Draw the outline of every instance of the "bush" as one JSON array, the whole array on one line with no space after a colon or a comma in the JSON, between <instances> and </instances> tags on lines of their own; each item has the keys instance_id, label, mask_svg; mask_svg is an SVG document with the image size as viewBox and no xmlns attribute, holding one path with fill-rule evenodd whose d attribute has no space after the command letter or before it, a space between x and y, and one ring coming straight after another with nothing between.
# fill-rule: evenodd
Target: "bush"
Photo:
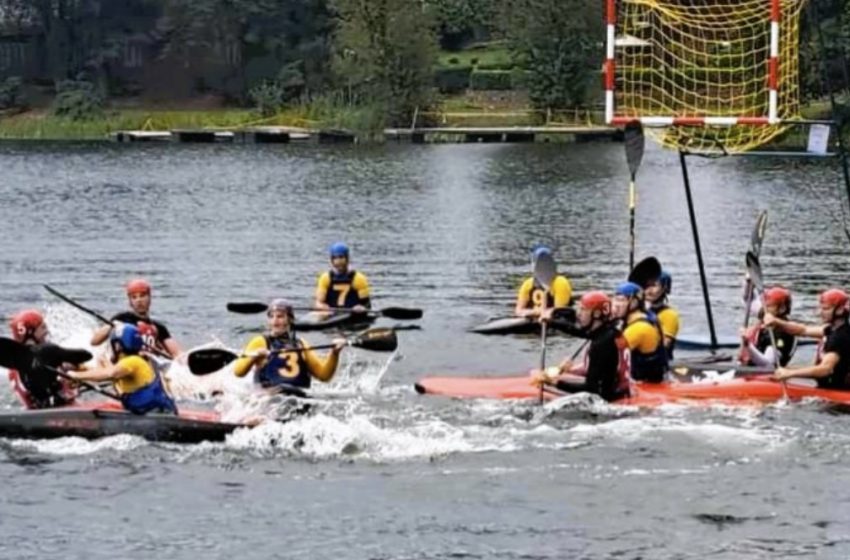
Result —
<instances>
[{"instance_id":1,"label":"bush","mask_svg":"<svg viewBox=\"0 0 850 560\"><path fill-rule=\"evenodd\" d=\"M255 107L262 116L271 116L276 114L282 106L286 98L285 89L281 84L275 81L268 81L252 88L249 92L249 96Z\"/></svg>"},{"instance_id":2,"label":"bush","mask_svg":"<svg viewBox=\"0 0 850 560\"><path fill-rule=\"evenodd\" d=\"M454 65L458 64L459 63L459 59L456 57L452 57L448 59L448 63Z\"/></svg>"},{"instance_id":3,"label":"bush","mask_svg":"<svg viewBox=\"0 0 850 560\"><path fill-rule=\"evenodd\" d=\"M8 77L0 86L0 109L7 109L19 106L22 81L20 77Z\"/></svg>"},{"instance_id":4,"label":"bush","mask_svg":"<svg viewBox=\"0 0 850 560\"><path fill-rule=\"evenodd\" d=\"M81 79L75 80L64 80L57 83L56 88L57 94L53 102L52 111L54 115L67 117L73 120L88 120L96 118L101 115L104 103L104 97L94 83Z\"/></svg>"},{"instance_id":5,"label":"bush","mask_svg":"<svg viewBox=\"0 0 850 560\"><path fill-rule=\"evenodd\" d=\"M505 71L481 71L477 70L471 73L470 84L470 89L477 90L508 90L512 89L511 72Z\"/></svg>"},{"instance_id":6,"label":"bush","mask_svg":"<svg viewBox=\"0 0 850 560\"><path fill-rule=\"evenodd\" d=\"M467 66L460 68L444 68L440 69L435 72L435 84L441 93L457 93L466 90L470 85L470 76L473 70Z\"/></svg>"}]
</instances>

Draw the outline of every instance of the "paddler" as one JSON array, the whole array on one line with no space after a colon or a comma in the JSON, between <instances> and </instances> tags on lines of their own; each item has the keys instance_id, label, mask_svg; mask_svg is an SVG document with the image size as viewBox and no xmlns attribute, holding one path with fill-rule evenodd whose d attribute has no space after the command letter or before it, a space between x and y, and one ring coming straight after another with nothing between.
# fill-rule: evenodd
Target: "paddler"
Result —
<instances>
[{"instance_id":1,"label":"paddler","mask_svg":"<svg viewBox=\"0 0 850 560\"><path fill-rule=\"evenodd\" d=\"M672 276L666 271L662 270L658 277L646 281L643 286L645 297L645 305L649 312L654 314L663 334L668 363L672 361L676 340L680 327L680 319L679 312L668 304L668 298L672 288Z\"/></svg>"},{"instance_id":2,"label":"paddler","mask_svg":"<svg viewBox=\"0 0 850 560\"><path fill-rule=\"evenodd\" d=\"M577 317L578 325L589 339L590 343L581 360L575 363L570 359L563 360L560 365L543 371L538 369L531 372L531 383L538 386L542 384L553 385L558 389L569 393L584 392L595 393L607 401L611 401L630 396L629 361L627 343L622 334L611 322L611 302L607 295L600 291L592 291L584 294L580 299Z\"/></svg>"},{"instance_id":3,"label":"paddler","mask_svg":"<svg viewBox=\"0 0 850 560\"><path fill-rule=\"evenodd\" d=\"M814 365L798 367L778 367L773 375L774 380L783 380L795 377L816 378L818 387L827 389L850 390L850 325L848 325L848 313L850 313L850 296L842 289L829 289L819 294L819 313L822 325L808 325L782 319L770 313L765 313L764 324L793 335L820 339Z\"/></svg>"},{"instance_id":4,"label":"paddler","mask_svg":"<svg viewBox=\"0 0 850 560\"><path fill-rule=\"evenodd\" d=\"M182 351L180 345L175 341L167 327L162 322L151 319L150 312L152 300L152 290L149 282L140 278L129 280L126 285L126 289L130 310L118 313L111 318L113 324L119 323L130 324L137 327L144 342L146 348L163 352L175 359ZM109 337L113 326L105 325L94 332L91 341L92 346L96 346L106 341Z\"/></svg>"},{"instance_id":5,"label":"paddler","mask_svg":"<svg viewBox=\"0 0 850 560\"><path fill-rule=\"evenodd\" d=\"M515 315L519 317L550 319L554 310L567 308L570 304L572 295L572 288L568 279L563 275L558 274L554 279L548 290L537 281L533 275L525 279L519 288L515 308ZM532 270L538 258L543 255L552 255L552 251L549 247L542 245L536 245L532 250Z\"/></svg>"},{"instance_id":6,"label":"paddler","mask_svg":"<svg viewBox=\"0 0 850 560\"><path fill-rule=\"evenodd\" d=\"M790 291L780 286L775 286L765 290L763 295L764 309L758 309L759 320L748 328L742 328L740 332L742 339L742 346L739 356L739 363L748 366L765 366L774 367L777 363L781 366L788 365L796 349L796 336L784 330L765 326L764 317L768 314L779 320L787 321L791 310L792 296ZM771 338L771 330L776 342L776 348L774 348Z\"/></svg>"},{"instance_id":7,"label":"paddler","mask_svg":"<svg viewBox=\"0 0 850 560\"><path fill-rule=\"evenodd\" d=\"M346 243L338 242L330 246L329 253L331 268L318 276L315 297L315 307L320 309L339 308L346 308L356 312L364 312L371 308L370 289L366 276L361 272L350 268L350 251Z\"/></svg>"},{"instance_id":8,"label":"paddler","mask_svg":"<svg viewBox=\"0 0 850 560\"><path fill-rule=\"evenodd\" d=\"M612 303L612 316L620 321L620 327L630 349L631 375L634 380L658 383L663 381L668 369L667 353L663 343L663 335L657 319L654 314L648 314L644 307L644 296L642 288L633 282L624 282L617 287Z\"/></svg>"},{"instance_id":9,"label":"paddler","mask_svg":"<svg viewBox=\"0 0 850 560\"><path fill-rule=\"evenodd\" d=\"M55 372L51 372L48 368L64 370L71 369L91 358L91 354L84 350L63 348L49 342L49 329L42 313L34 309L27 309L19 312L12 317L9 324L13 339L31 348L33 359L30 367L17 370L9 370L8 376L16 395L27 409L38 409L64 406L73 403L78 392L66 381L58 378Z\"/></svg>"},{"instance_id":10,"label":"paddler","mask_svg":"<svg viewBox=\"0 0 850 560\"><path fill-rule=\"evenodd\" d=\"M105 367L68 373L73 378L89 382L112 381L121 399L123 407L134 414L144 414L153 412L177 414L177 408L173 400L168 394L156 366L143 352L146 345L139 328L134 325L119 322L111 331L109 337L111 354L110 358L111 364Z\"/></svg>"},{"instance_id":11,"label":"paddler","mask_svg":"<svg viewBox=\"0 0 850 560\"><path fill-rule=\"evenodd\" d=\"M294 317L292 304L283 299L275 299L268 305L267 318L267 332L250 340L243 351L244 357L237 360L233 370L236 376L243 377L253 369L255 382L263 388L273 388L281 386L288 386L305 389L310 387L312 378L328 383L336 372L340 351L348 344L345 339L334 339L335 346L324 359L316 354L305 340L296 337L293 328ZM280 352L291 349L295 352Z\"/></svg>"}]
</instances>

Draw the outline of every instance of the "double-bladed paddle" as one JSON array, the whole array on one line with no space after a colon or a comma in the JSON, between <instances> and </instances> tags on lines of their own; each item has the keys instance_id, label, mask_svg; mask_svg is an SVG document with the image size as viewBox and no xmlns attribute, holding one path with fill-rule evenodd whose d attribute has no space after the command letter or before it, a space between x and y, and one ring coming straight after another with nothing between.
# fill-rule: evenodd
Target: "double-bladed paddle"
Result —
<instances>
[{"instance_id":1,"label":"double-bladed paddle","mask_svg":"<svg viewBox=\"0 0 850 560\"><path fill-rule=\"evenodd\" d=\"M757 260L760 256L760 252L762 247L767 224L767 210L760 213L751 236L751 243L748 255L752 255ZM753 296L753 284L752 279L748 277L745 290L745 308L744 329L748 327L751 311ZM747 268L749 273L749 262ZM741 348L743 350L743 342Z\"/></svg>"},{"instance_id":2,"label":"double-bladed paddle","mask_svg":"<svg viewBox=\"0 0 850 560\"><path fill-rule=\"evenodd\" d=\"M630 231L630 254L629 267L631 271L634 267L635 243L635 220L636 198L635 182L637 173L643 157L645 144L645 139L642 126L639 120L635 120L628 123L624 130L624 142L627 162L630 174L629 193Z\"/></svg>"},{"instance_id":3,"label":"double-bladed paddle","mask_svg":"<svg viewBox=\"0 0 850 560\"><path fill-rule=\"evenodd\" d=\"M236 359L250 356L244 354L240 355L226 349L214 348L194 350L188 354L188 368L193 375L207 375L221 369ZM398 343L394 328L378 328L368 330L347 339L347 344L350 346L378 352L391 352L397 349ZM335 348L335 344L312 346L312 350ZM288 349L277 352L281 354L304 351L303 349Z\"/></svg>"},{"instance_id":4,"label":"double-bladed paddle","mask_svg":"<svg viewBox=\"0 0 850 560\"><path fill-rule=\"evenodd\" d=\"M551 253L543 252L535 259L534 266L534 279L539 284L548 292L557 275L557 266ZM540 367L541 371L545 371L547 340L547 325L548 321L543 321L541 327L541 348ZM544 391L543 384L541 384L540 395L540 403L543 404L544 400Z\"/></svg>"},{"instance_id":5,"label":"double-bladed paddle","mask_svg":"<svg viewBox=\"0 0 850 560\"><path fill-rule=\"evenodd\" d=\"M747 269L753 286L758 293L761 299L762 309L766 310L764 299L764 286L762 272L758 256L749 250L746 256ZM768 331L773 349L774 363L774 367L778 367L779 354L774 331L772 327L768 327ZM788 400L787 390L785 380L781 381L784 400Z\"/></svg>"},{"instance_id":6,"label":"double-bladed paddle","mask_svg":"<svg viewBox=\"0 0 850 560\"><path fill-rule=\"evenodd\" d=\"M120 397L91 383L77 379L71 376L57 368L41 363L34 363L48 358L49 353L42 357L30 347L12 339L0 337L0 366L10 369L27 371L35 366L43 369L57 376L71 381L90 390L115 400L121 401ZM61 355L72 356L82 362L90 360L92 356L88 351L63 349L57 346L55 350L51 348L48 352L52 352L54 357Z\"/></svg>"},{"instance_id":7,"label":"double-bladed paddle","mask_svg":"<svg viewBox=\"0 0 850 560\"><path fill-rule=\"evenodd\" d=\"M411 320L420 319L423 315L422 309L398 307L388 307L380 309L358 311L348 308L333 307L326 309L311 307L294 307L293 310L339 313L348 313L355 314L360 313L372 316L381 316L398 320ZM227 310L231 312L245 314L255 314L267 311L268 307L267 303L257 302L231 302L227 304Z\"/></svg>"}]
</instances>

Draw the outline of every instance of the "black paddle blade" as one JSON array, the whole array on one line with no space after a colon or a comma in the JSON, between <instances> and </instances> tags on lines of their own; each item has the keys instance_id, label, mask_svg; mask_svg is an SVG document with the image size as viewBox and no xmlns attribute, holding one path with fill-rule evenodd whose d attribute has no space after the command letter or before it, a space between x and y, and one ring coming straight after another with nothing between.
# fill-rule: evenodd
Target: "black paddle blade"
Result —
<instances>
[{"instance_id":1,"label":"black paddle blade","mask_svg":"<svg viewBox=\"0 0 850 560\"><path fill-rule=\"evenodd\" d=\"M84 349L77 349L65 348L55 344L49 343L33 346L32 352L42 364L53 367L58 367L65 363L77 365L87 362L93 358L93 355L88 351Z\"/></svg>"},{"instance_id":2,"label":"black paddle blade","mask_svg":"<svg viewBox=\"0 0 850 560\"><path fill-rule=\"evenodd\" d=\"M379 312L382 316L393 319L402 320L413 320L422 318L423 314L422 309L394 307L388 307L380 310Z\"/></svg>"},{"instance_id":3,"label":"black paddle blade","mask_svg":"<svg viewBox=\"0 0 850 560\"><path fill-rule=\"evenodd\" d=\"M378 352L391 352L397 350L398 342L395 330L388 328L369 329L368 330L351 339L350 342L352 346Z\"/></svg>"},{"instance_id":4,"label":"black paddle blade","mask_svg":"<svg viewBox=\"0 0 850 560\"><path fill-rule=\"evenodd\" d=\"M228 311L236 313L249 314L255 314L267 311L268 307L267 303L255 302L229 302L226 306Z\"/></svg>"},{"instance_id":5,"label":"black paddle blade","mask_svg":"<svg viewBox=\"0 0 850 560\"><path fill-rule=\"evenodd\" d=\"M640 121L635 120L627 124L624 130L624 138L626 157L630 173L633 179L636 175L644 153L645 139Z\"/></svg>"},{"instance_id":6,"label":"black paddle blade","mask_svg":"<svg viewBox=\"0 0 850 560\"><path fill-rule=\"evenodd\" d=\"M201 349L190 352L188 356L188 367L191 373L195 375L205 375L213 373L221 369L239 357L235 354L227 350L218 348L208 348L206 349Z\"/></svg>"},{"instance_id":7,"label":"black paddle blade","mask_svg":"<svg viewBox=\"0 0 850 560\"><path fill-rule=\"evenodd\" d=\"M746 264L750 279L757 292L763 293L764 287L761 266L758 257L751 252L747 252L746 257Z\"/></svg>"},{"instance_id":8,"label":"black paddle blade","mask_svg":"<svg viewBox=\"0 0 850 560\"><path fill-rule=\"evenodd\" d=\"M549 253L542 253L535 259L534 266L534 277L537 282L548 290L553 282L557 275L557 266L552 255Z\"/></svg>"},{"instance_id":9,"label":"black paddle blade","mask_svg":"<svg viewBox=\"0 0 850 560\"><path fill-rule=\"evenodd\" d=\"M652 256L644 259L637 264L628 276L628 281L633 282L644 288L651 282L659 278L663 269L657 258Z\"/></svg>"},{"instance_id":10,"label":"black paddle blade","mask_svg":"<svg viewBox=\"0 0 850 560\"><path fill-rule=\"evenodd\" d=\"M12 339L0 337L0 366L9 369L25 370L30 368L34 357L29 347Z\"/></svg>"},{"instance_id":11,"label":"black paddle blade","mask_svg":"<svg viewBox=\"0 0 850 560\"><path fill-rule=\"evenodd\" d=\"M750 251L755 257L759 257L765 235L768 215L766 210L759 214L755 227L752 234Z\"/></svg>"}]
</instances>

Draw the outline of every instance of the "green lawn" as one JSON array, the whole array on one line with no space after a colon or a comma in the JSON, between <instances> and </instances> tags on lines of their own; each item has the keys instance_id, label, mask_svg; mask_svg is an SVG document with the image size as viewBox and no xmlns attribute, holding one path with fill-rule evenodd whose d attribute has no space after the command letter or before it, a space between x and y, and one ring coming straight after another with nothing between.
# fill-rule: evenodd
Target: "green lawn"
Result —
<instances>
[{"instance_id":1,"label":"green lawn","mask_svg":"<svg viewBox=\"0 0 850 560\"><path fill-rule=\"evenodd\" d=\"M502 45L498 45L481 48L474 48L456 52L450 51L440 51L438 58L438 66L442 68L475 67L479 67L483 66L492 69L502 68L506 70L512 68L513 62L509 50Z\"/></svg>"}]
</instances>

